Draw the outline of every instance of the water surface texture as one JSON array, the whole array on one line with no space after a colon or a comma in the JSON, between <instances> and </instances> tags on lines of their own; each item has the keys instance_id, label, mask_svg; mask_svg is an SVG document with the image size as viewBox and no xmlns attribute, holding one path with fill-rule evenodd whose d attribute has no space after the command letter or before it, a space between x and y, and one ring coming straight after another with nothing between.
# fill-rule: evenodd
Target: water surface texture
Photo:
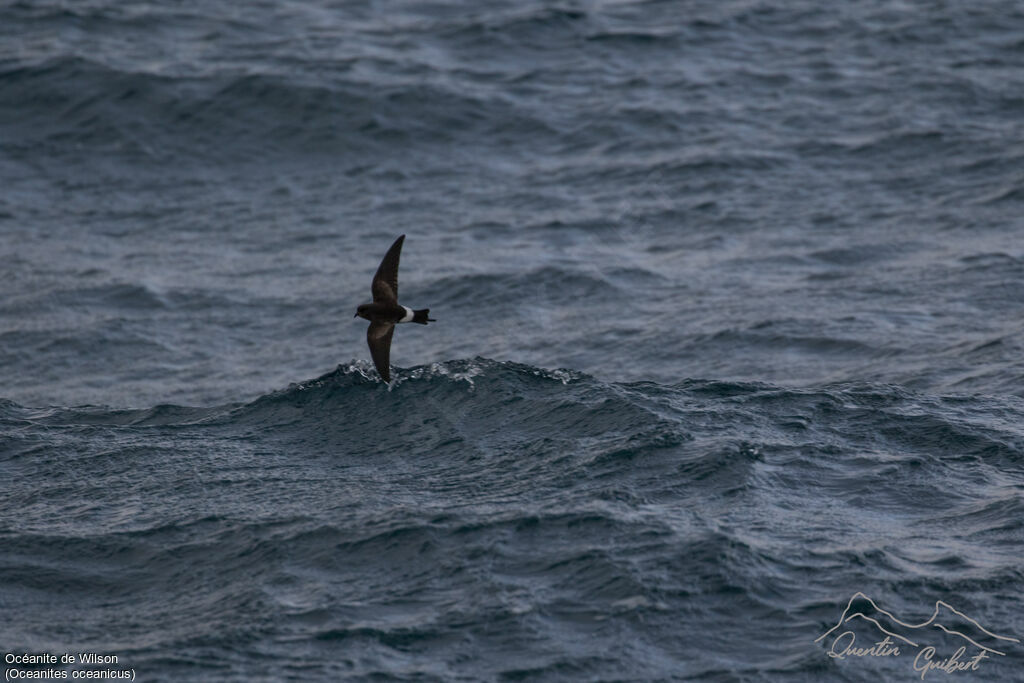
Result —
<instances>
[{"instance_id":1,"label":"water surface texture","mask_svg":"<svg viewBox=\"0 0 1024 683\"><path fill-rule=\"evenodd\" d=\"M101 653L146 681L392 680L397 681L566 680L839 681L922 680L913 656L926 644L941 658L988 653L974 671L926 672L925 680L1024 681L1024 7L1015 2L379 2L21 1L0 4L0 650L6 653ZM400 299L439 321L395 331L391 388L378 382L355 311L387 246L404 232ZM849 605L915 644L896 656L829 658L833 627ZM864 646L882 638L864 618L847 626Z\"/></svg>"}]
</instances>

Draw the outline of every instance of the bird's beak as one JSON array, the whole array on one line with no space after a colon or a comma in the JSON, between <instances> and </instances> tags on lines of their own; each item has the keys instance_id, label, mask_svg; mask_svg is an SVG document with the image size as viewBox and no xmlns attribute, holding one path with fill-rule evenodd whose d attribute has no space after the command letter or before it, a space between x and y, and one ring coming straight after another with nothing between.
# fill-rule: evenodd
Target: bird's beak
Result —
<instances>
[{"instance_id":1,"label":"bird's beak","mask_svg":"<svg viewBox=\"0 0 1024 683\"><path fill-rule=\"evenodd\" d=\"M354 315L354 317L358 317L358 313L357 311Z\"/></svg>"}]
</instances>

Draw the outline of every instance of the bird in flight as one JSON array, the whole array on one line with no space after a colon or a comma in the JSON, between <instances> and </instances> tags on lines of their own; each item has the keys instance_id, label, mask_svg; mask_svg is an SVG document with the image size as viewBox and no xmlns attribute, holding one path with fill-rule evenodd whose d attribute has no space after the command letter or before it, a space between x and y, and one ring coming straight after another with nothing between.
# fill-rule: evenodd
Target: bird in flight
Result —
<instances>
[{"instance_id":1,"label":"bird in flight","mask_svg":"<svg viewBox=\"0 0 1024 683\"><path fill-rule=\"evenodd\" d=\"M385 382L390 382L389 358L391 342L395 324L399 323L412 322L425 325L436 320L428 317L429 309L414 310L398 304L398 270L401 250L405 237L404 233L396 239L382 260L373 279L371 287L373 302L360 305L354 317L361 317L370 321L367 333L367 341L376 368Z\"/></svg>"}]
</instances>

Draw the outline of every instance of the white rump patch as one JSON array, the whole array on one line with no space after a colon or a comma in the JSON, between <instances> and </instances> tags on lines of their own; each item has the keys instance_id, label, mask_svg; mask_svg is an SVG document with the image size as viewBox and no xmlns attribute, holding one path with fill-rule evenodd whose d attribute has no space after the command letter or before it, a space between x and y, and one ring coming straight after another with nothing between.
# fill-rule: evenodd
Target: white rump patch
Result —
<instances>
[{"instance_id":1,"label":"white rump patch","mask_svg":"<svg viewBox=\"0 0 1024 683\"><path fill-rule=\"evenodd\" d=\"M402 306L406 312L406 314L403 318L399 320L400 323L411 322L414 317L414 311L408 307Z\"/></svg>"}]
</instances>

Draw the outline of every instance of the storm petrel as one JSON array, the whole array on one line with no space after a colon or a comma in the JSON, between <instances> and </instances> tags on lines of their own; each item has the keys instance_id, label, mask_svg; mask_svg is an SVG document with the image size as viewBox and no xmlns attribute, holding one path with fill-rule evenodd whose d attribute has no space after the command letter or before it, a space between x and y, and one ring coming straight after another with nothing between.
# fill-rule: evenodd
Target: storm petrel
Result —
<instances>
[{"instance_id":1,"label":"storm petrel","mask_svg":"<svg viewBox=\"0 0 1024 683\"><path fill-rule=\"evenodd\" d=\"M382 260L372 282L372 290L373 303L359 305L355 317L361 317L370 321L367 336L368 345L376 368L385 382L390 382L389 359L391 342L395 323L413 322L425 325L436 320L428 318L429 309L414 310L398 304L398 270L401 250L405 236L404 234L396 239Z\"/></svg>"}]
</instances>

